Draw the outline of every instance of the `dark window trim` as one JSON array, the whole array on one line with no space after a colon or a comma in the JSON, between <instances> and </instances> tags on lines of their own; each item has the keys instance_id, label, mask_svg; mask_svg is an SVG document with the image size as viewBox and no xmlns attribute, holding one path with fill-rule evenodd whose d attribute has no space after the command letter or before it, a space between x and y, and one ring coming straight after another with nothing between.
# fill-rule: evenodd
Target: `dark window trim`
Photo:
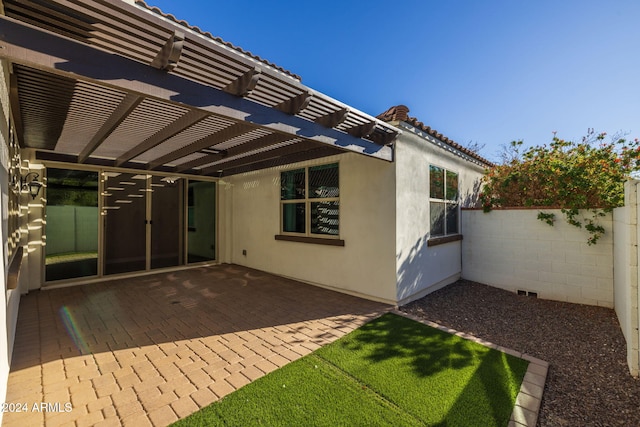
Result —
<instances>
[{"instance_id":1,"label":"dark window trim","mask_svg":"<svg viewBox=\"0 0 640 427\"><path fill-rule=\"evenodd\" d=\"M433 246L453 241L462 240L460 233L461 224L460 213L461 208L460 197L460 172L441 166L433 164L429 164L429 197L428 201L429 205L429 211L430 231L432 231L431 216L431 204L434 203L444 204L444 234L440 235L443 237L435 237L428 240L428 246ZM431 169L436 168L442 170L443 176L443 198L433 197L432 192L432 182ZM447 210L448 206L455 206L458 218L457 217L456 231L451 233L447 232ZM457 182L456 192L457 192L455 199L449 199L447 193L447 174L451 174L455 175ZM452 237L452 239L447 239L448 237Z\"/></svg>"},{"instance_id":2,"label":"dark window trim","mask_svg":"<svg viewBox=\"0 0 640 427\"><path fill-rule=\"evenodd\" d=\"M437 237L428 239L427 243L428 247L435 246L455 241L459 241L463 239L463 235L461 234L456 234L454 235L445 236L441 237Z\"/></svg>"},{"instance_id":3,"label":"dark window trim","mask_svg":"<svg viewBox=\"0 0 640 427\"><path fill-rule=\"evenodd\" d=\"M327 163L315 165L308 165L292 169L281 171L280 178L284 173L304 171L304 197L300 198L284 199L280 195L280 232L279 236L294 237L302 237L306 238L305 242L331 245L338 246L344 246L344 241L342 244L317 242L313 239L328 239L339 240L340 232L340 225L338 225L338 234L313 233L311 229L312 222L311 219L311 205L314 203L330 203L337 202L339 207L341 198L340 194L336 197L313 197L309 194L310 186L310 172L312 168L334 166L338 169L338 174L340 174L340 160ZM304 204L305 210L305 232L300 233L293 231L285 231L283 223L283 207L288 204ZM278 239L285 240L293 241L292 239ZM341 186L338 182L338 190ZM337 217L340 218L340 212Z\"/></svg>"},{"instance_id":4,"label":"dark window trim","mask_svg":"<svg viewBox=\"0 0 640 427\"><path fill-rule=\"evenodd\" d=\"M340 239L323 238L302 236L284 235L279 235L275 235L275 240L288 241L303 243L307 243L324 245L345 247L345 241Z\"/></svg>"}]
</instances>

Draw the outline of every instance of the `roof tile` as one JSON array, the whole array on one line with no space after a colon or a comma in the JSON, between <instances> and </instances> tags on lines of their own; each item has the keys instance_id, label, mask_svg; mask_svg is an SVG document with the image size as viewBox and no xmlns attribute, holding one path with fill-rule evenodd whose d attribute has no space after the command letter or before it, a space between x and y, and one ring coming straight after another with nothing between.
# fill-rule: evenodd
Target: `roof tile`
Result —
<instances>
[{"instance_id":1,"label":"roof tile","mask_svg":"<svg viewBox=\"0 0 640 427\"><path fill-rule=\"evenodd\" d=\"M477 153L459 144L433 129L417 119L417 118L409 116L409 108L404 105L398 105L390 108L386 111L378 115L376 118L386 122L401 121L415 127L440 140L446 144L464 153L488 166L493 166L494 164Z\"/></svg>"},{"instance_id":2,"label":"roof tile","mask_svg":"<svg viewBox=\"0 0 640 427\"><path fill-rule=\"evenodd\" d=\"M264 59L226 41L219 37L214 36L209 32L205 32L196 26L190 25L187 21L178 19L174 15L164 12L159 8L155 6L150 6L143 0L135 0L136 4L141 6L152 12L157 14L204 36L239 52L244 55L248 56L273 68L299 81L302 80L300 76Z\"/></svg>"}]
</instances>

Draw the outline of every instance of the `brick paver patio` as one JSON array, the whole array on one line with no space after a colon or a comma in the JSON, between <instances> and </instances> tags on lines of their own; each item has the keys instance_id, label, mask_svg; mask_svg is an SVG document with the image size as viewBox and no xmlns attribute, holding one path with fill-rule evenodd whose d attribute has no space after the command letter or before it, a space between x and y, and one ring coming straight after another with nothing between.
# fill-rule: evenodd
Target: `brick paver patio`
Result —
<instances>
[{"instance_id":1,"label":"brick paver patio","mask_svg":"<svg viewBox=\"0 0 640 427\"><path fill-rule=\"evenodd\" d=\"M337 293L235 265L222 265L87 285L33 292L22 297L6 402L27 404L27 412L4 414L3 426L121 426L163 426L182 418L257 378L338 338L385 311L389 306ZM34 403L43 411L34 411Z\"/></svg>"}]
</instances>

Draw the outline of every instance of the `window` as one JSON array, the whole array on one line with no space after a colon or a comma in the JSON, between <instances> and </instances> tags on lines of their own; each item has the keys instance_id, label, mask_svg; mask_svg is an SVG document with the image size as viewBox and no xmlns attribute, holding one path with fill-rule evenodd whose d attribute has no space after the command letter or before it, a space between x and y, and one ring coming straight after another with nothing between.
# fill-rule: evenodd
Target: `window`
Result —
<instances>
[{"instance_id":1,"label":"window","mask_svg":"<svg viewBox=\"0 0 640 427\"><path fill-rule=\"evenodd\" d=\"M458 218L459 218L458 187L458 174L440 167L430 165L430 223L431 237L444 236L459 233Z\"/></svg>"},{"instance_id":2,"label":"window","mask_svg":"<svg viewBox=\"0 0 640 427\"><path fill-rule=\"evenodd\" d=\"M338 163L316 166L281 172L281 232L317 237L339 237L339 172Z\"/></svg>"}]
</instances>

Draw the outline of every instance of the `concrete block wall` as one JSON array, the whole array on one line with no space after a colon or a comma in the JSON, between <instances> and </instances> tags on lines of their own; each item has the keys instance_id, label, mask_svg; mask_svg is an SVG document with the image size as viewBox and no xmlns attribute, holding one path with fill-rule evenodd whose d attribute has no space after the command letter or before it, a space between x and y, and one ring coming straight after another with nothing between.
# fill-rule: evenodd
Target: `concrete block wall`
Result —
<instances>
[{"instance_id":1,"label":"concrete block wall","mask_svg":"<svg viewBox=\"0 0 640 427\"><path fill-rule=\"evenodd\" d=\"M640 373L640 335L639 328L640 318L638 262L639 255L638 246L638 191L639 181L628 181L625 185L625 206L615 209L613 213L614 227L614 295L615 309L627 346L627 362L632 375L637 377Z\"/></svg>"},{"instance_id":2,"label":"concrete block wall","mask_svg":"<svg viewBox=\"0 0 640 427\"><path fill-rule=\"evenodd\" d=\"M537 219L540 209L515 209L495 210L488 213L475 209L462 211L462 278L515 292L519 290L536 293L539 298L608 307L614 306L613 277L613 221L610 213L598 220L605 229L605 235L594 245L587 245L588 233L565 222L563 215L559 209L546 209L542 211L555 214L555 225L551 226Z\"/></svg>"}]
</instances>

